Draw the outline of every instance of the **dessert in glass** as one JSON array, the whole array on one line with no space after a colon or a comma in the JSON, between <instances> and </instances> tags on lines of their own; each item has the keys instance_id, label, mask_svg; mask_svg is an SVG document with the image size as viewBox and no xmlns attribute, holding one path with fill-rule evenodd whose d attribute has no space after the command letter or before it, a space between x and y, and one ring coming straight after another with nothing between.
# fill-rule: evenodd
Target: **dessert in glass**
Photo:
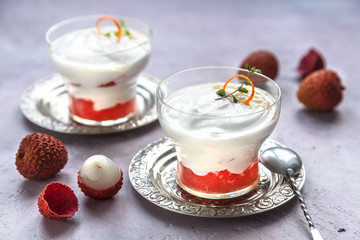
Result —
<instances>
[{"instance_id":1,"label":"dessert in glass","mask_svg":"<svg viewBox=\"0 0 360 240\"><path fill-rule=\"evenodd\" d=\"M109 126L121 123L130 119L137 112L136 93L137 79L149 60L151 49L151 30L147 24L137 19L119 16L102 16L92 15L69 19L56 24L50 28L46 34L49 55L56 70L63 78L67 87L69 98L69 107L70 117L75 121L82 124L94 126Z\"/></svg>"},{"instance_id":2,"label":"dessert in glass","mask_svg":"<svg viewBox=\"0 0 360 240\"><path fill-rule=\"evenodd\" d=\"M259 73L245 69L225 67L200 67L178 72L162 80L157 89L157 106L159 121L167 137L171 139L175 147L177 159L176 179L179 186L189 193L199 197L214 199L223 199L236 197L246 194L255 188L259 180L258 152L261 146L275 128L279 117L281 92L277 84L269 78Z\"/></svg>"}]
</instances>

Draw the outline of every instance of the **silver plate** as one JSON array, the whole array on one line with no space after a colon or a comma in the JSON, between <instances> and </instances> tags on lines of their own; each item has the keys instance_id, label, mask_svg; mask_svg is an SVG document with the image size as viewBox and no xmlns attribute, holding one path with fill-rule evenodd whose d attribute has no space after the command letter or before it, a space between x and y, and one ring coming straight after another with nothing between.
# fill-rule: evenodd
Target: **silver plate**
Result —
<instances>
[{"instance_id":1,"label":"silver plate","mask_svg":"<svg viewBox=\"0 0 360 240\"><path fill-rule=\"evenodd\" d=\"M165 137L152 143L137 153L132 160L129 167L129 175L130 181L137 192L151 202L165 209L182 214L203 217L222 218L246 216L263 212L277 207L285 203L295 196L291 188L290 184L286 179L279 175L272 172L260 163L260 180L255 190L243 196L237 198L222 200L213 200L196 197L184 191L177 185L175 177L176 161L176 152L170 140ZM304 166L296 179L295 184L301 189L305 181L305 171ZM260 152L270 147L277 146L284 146L274 140L268 139L263 145Z\"/></svg>"},{"instance_id":2,"label":"silver plate","mask_svg":"<svg viewBox=\"0 0 360 240\"><path fill-rule=\"evenodd\" d=\"M156 78L144 73L140 75L138 82L137 93L138 112L128 121L124 123L107 127L96 127L81 125L71 120L69 116L67 90L63 80L59 74L55 74L30 86L23 94L20 103L20 107L25 117L36 125L58 132L76 134L99 134L119 132L140 127L150 123L156 120L157 116L155 100L155 93L159 80Z\"/></svg>"}]
</instances>

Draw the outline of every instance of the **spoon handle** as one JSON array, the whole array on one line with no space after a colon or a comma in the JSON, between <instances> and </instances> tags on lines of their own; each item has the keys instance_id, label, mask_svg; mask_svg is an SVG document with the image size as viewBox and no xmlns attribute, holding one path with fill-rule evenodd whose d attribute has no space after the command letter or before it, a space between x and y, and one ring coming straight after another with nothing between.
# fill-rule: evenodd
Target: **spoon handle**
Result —
<instances>
[{"instance_id":1,"label":"spoon handle","mask_svg":"<svg viewBox=\"0 0 360 240\"><path fill-rule=\"evenodd\" d=\"M315 226L308 211L307 207L300 191L295 184L294 174L292 169L288 169L287 171L287 175L290 180L291 185L292 189L299 200L300 204L301 207L304 213L306 219L309 225L313 239L316 240L321 240L323 239L317 229L315 229Z\"/></svg>"},{"instance_id":2,"label":"spoon handle","mask_svg":"<svg viewBox=\"0 0 360 240\"><path fill-rule=\"evenodd\" d=\"M323 240L322 236L321 236L319 231L317 229L313 228L312 227L311 232L313 240Z\"/></svg>"}]
</instances>

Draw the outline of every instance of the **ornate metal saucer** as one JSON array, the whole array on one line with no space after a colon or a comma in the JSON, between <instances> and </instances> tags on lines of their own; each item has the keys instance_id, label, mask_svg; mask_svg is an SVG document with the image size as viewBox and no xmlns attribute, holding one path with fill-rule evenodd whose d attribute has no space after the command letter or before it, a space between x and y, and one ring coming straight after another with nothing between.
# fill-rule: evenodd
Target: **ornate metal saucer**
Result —
<instances>
[{"instance_id":1,"label":"ornate metal saucer","mask_svg":"<svg viewBox=\"0 0 360 240\"><path fill-rule=\"evenodd\" d=\"M151 202L165 209L182 214L201 217L224 218L245 216L260 213L278 207L287 202L295 196L288 181L281 176L272 172L260 163L260 180L258 186L251 192L243 196L231 199L221 200L213 200L196 197L184 191L177 185L175 177L176 165L176 152L170 140L166 138L162 138L150 144L136 154L132 160L129 167L129 175L130 181L137 192ZM304 166L296 179L296 185L301 189L305 181L305 171ZM263 145L261 151L270 147L282 145L276 141L268 139Z\"/></svg>"},{"instance_id":2,"label":"ornate metal saucer","mask_svg":"<svg viewBox=\"0 0 360 240\"><path fill-rule=\"evenodd\" d=\"M67 90L63 80L59 74L55 74L35 83L26 90L21 97L20 106L21 110L26 118L35 124L42 127L58 132L74 134L99 134L119 132L140 127L150 123L157 119L155 96L156 88L159 81L157 78L144 73L140 75L138 82L137 93L138 112L128 121L124 123L107 127L96 127L81 125L71 120L69 116Z\"/></svg>"}]
</instances>

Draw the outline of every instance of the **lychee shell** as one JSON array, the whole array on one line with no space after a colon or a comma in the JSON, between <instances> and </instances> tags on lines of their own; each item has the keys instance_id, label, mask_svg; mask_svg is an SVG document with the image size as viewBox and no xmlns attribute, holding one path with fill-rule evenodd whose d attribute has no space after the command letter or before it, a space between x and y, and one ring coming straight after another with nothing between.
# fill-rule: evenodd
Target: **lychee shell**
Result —
<instances>
[{"instance_id":1,"label":"lychee shell","mask_svg":"<svg viewBox=\"0 0 360 240\"><path fill-rule=\"evenodd\" d=\"M311 49L310 49L308 53L302 58L298 67L297 70L302 76L305 76L317 70L322 69L325 67L325 62L323 58L319 52L315 49L313 48Z\"/></svg>"},{"instance_id":2,"label":"lychee shell","mask_svg":"<svg viewBox=\"0 0 360 240\"><path fill-rule=\"evenodd\" d=\"M63 219L72 217L78 209L78 200L72 189L66 185L59 182L51 182L50 184L46 185L44 189L40 195L38 199L38 206L40 213L44 216L48 218L59 219Z\"/></svg>"},{"instance_id":3,"label":"lychee shell","mask_svg":"<svg viewBox=\"0 0 360 240\"><path fill-rule=\"evenodd\" d=\"M110 198L117 194L118 192L121 188L123 184L123 173L121 169L120 170L120 177L116 184L111 187L108 188L103 190L98 190L89 188L82 180L80 176L80 174L78 174L78 185L82 192L88 197L93 199L100 200Z\"/></svg>"},{"instance_id":4,"label":"lychee shell","mask_svg":"<svg viewBox=\"0 0 360 240\"><path fill-rule=\"evenodd\" d=\"M279 68L277 59L274 54L269 51L265 50L259 50L254 52L245 58L239 67L245 69L245 64L247 64L251 67L255 67L254 66L262 71L262 74L272 79L274 81L277 76L278 72L278 68Z\"/></svg>"},{"instance_id":5,"label":"lychee shell","mask_svg":"<svg viewBox=\"0 0 360 240\"><path fill-rule=\"evenodd\" d=\"M298 91L297 96L300 102L310 109L319 110L332 110L341 102L342 98L342 92L344 88L341 83L340 79L336 73L330 70L321 69L314 72L310 74L300 83Z\"/></svg>"},{"instance_id":6,"label":"lychee shell","mask_svg":"<svg viewBox=\"0 0 360 240\"><path fill-rule=\"evenodd\" d=\"M19 146L19 148L16 154L16 159L15 163L16 167L20 174L29 179L47 179L51 177L57 173L66 165L68 158L67 154L67 150L63 143L59 140L49 135L41 133L34 133L28 135L23 138Z\"/></svg>"}]
</instances>

